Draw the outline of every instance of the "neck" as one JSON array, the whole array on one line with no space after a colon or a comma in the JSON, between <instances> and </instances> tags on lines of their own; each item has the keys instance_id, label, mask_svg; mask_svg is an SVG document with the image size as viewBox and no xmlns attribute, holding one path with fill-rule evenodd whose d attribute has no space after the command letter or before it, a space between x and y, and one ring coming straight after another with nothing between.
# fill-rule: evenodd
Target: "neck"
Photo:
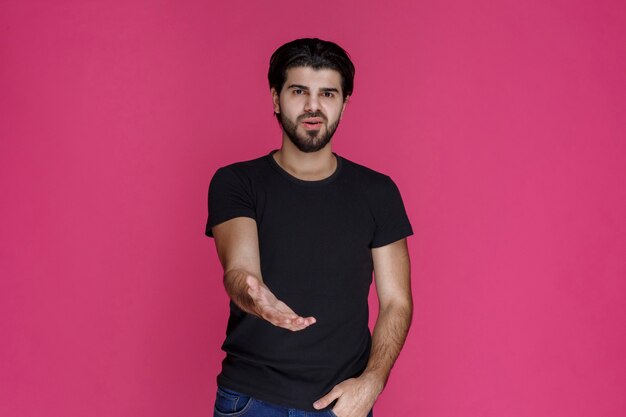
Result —
<instances>
[{"instance_id":1,"label":"neck","mask_svg":"<svg viewBox=\"0 0 626 417\"><path fill-rule=\"evenodd\" d=\"M288 138L283 140L282 148L273 154L275 161L286 171L298 179L312 181L321 180L330 176L335 172L337 165L336 159L332 152L330 141L327 146L316 152L306 153L301 151L294 146Z\"/></svg>"}]
</instances>

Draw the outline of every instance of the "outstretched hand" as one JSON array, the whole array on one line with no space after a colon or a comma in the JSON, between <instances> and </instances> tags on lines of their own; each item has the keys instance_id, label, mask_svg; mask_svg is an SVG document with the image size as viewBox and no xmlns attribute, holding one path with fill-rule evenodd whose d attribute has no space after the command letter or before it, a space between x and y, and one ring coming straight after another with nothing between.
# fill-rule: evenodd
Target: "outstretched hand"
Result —
<instances>
[{"instance_id":1,"label":"outstretched hand","mask_svg":"<svg viewBox=\"0 0 626 417\"><path fill-rule=\"evenodd\" d=\"M297 331L302 330L316 322L315 317L302 317L297 314L288 306L283 302L277 299L275 295L263 284L255 276L249 275L245 278L248 286L248 292L254 304L253 308L258 316L278 327L284 328L293 331Z\"/></svg>"}]
</instances>

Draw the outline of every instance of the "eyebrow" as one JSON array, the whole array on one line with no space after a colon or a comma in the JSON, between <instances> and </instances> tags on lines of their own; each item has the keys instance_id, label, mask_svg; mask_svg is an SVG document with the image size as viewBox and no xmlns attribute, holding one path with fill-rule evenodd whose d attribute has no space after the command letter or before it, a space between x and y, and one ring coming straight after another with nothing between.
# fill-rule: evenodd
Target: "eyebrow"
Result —
<instances>
[{"instance_id":1,"label":"eyebrow","mask_svg":"<svg viewBox=\"0 0 626 417\"><path fill-rule=\"evenodd\" d=\"M309 88L307 86L295 84L292 84L288 86L288 89L294 88L296 89L300 89L304 90L309 91ZM324 88L319 89L323 92L334 92L339 93L339 91L337 88L333 88L327 87L325 88Z\"/></svg>"}]
</instances>

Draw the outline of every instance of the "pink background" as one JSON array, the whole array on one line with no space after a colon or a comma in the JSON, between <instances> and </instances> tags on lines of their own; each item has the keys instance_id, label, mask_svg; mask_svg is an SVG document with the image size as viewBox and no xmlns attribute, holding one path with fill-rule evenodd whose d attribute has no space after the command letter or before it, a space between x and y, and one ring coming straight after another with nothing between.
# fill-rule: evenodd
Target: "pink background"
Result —
<instances>
[{"instance_id":1,"label":"pink background","mask_svg":"<svg viewBox=\"0 0 626 417\"><path fill-rule=\"evenodd\" d=\"M415 303L414 325L387 387L374 409L377 416L568 416L626 416L626 117L626 3L620 0L375 2L207 1L1 1L0 12L0 416L211 416L228 306L213 241L204 236L207 185L215 169L228 163L258 157L280 146L280 133L273 117L266 78L268 58L276 46L298 37L316 36L338 42L351 53L357 68L355 93L333 143L337 154L391 175L400 188L416 234L409 238Z\"/></svg>"}]
</instances>

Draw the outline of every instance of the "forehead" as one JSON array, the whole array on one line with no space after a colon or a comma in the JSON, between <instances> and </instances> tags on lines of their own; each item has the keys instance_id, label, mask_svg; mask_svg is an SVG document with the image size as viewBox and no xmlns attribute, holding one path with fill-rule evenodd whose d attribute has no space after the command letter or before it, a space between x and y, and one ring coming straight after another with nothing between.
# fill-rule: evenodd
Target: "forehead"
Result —
<instances>
[{"instance_id":1,"label":"forehead","mask_svg":"<svg viewBox=\"0 0 626 417\"><path fill-rule=\"evenodd\" d=\"M291 84L295 84L305 86L312 88L335 88L341 91L341 74L335 70L326 68L320 69L314 69L310 67L292 67L287 70L285 82L284 86L288 88Z\"/></svg>"}]
</instances>

